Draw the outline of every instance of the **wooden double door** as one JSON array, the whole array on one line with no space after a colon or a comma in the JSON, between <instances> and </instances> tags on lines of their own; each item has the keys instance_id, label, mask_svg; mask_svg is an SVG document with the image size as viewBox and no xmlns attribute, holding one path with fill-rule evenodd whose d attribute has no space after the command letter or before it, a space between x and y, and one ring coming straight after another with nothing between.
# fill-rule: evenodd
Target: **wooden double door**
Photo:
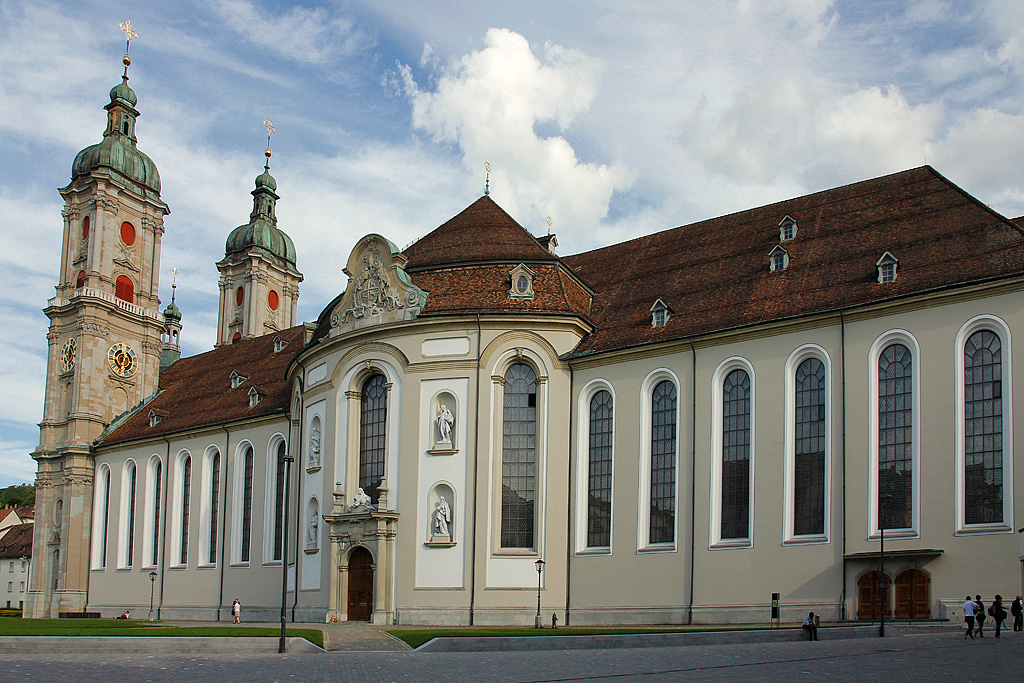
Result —
<instances>
[{"instance_id":1,"label":"wooden double door","mask_svg":"<svg viewBox=\"0 0 1024 683\"><path fill-rule=\"evenodd\" d=\"M355 549L349 559L348 568L348 595L347 616L349 621L370 621L373 610L373 582L374 572L372 554L365 548L360 547Z\"/></svg>"},{"instance_id":2,"label":"wooden double door","mask_svg":"<svg viewBox=\"0 0 1024 683\"><path fill-rule=\"evenodd\" d=\"M924 571L917 569L908 569L896 576L894 592L891 577L886 574L886 617L901 619L925 619L930 617L930 577ZM880 618L881 610L881 596L878 571L874 570L864 574L858 581L858 596L857 619L876 620Z\"/></svg>"}]
</instances>

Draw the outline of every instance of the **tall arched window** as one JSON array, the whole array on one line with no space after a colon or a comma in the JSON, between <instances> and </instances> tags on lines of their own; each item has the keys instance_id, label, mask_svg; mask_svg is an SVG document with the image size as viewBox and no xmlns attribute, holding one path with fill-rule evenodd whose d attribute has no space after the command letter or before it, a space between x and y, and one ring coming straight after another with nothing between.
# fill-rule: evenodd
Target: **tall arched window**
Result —
<instances>
[{"instance_id":1,"label":"tall arched window","mask_svg":"<svg viewBox=\"0 0 1024 683\"><path fill-rule=\"evenodd\" d=\"M240 558L242 562L248 562L250 557L252 514L253 480L254 457L252 445L247 445L243 458L243 491L241 525L241 543Z\"/></svg>"},{"instance_id":2,"label":"tall arched window","mask_svg":"<svg viewBox=\"0 0 1024 683\"><path fill-rule=\"evenodd\" d=\"M724 540L750 538L750 506L751 386L749 374L744 369L735 369L728 374L723 383L722 396L721 509L720 538Z\"/></svg>"},{"instance_id":3,"label":"tall arched window","mask_svg":"<svg viewBox=\"0 0 1024 683\"><path fill-rule=\"evenodd\" d=\"M285 469L283 461L286 450L285 442L281 440L276 449L275 466L276 478L274 504L274 541L273 560L281 560L283 553L283 538L284 524L283 519L285 500Z\"/></svg>"},{"instance_id":4,"label":"tall arched window","mask_svg":"<svg viewBox=\"0 0 1024 683\"><path fill-rule=\"evenodd\" d=\"M220 472L220 455L219 451L214 451L210 460L211 468L210 511L210 523L208 531L209 543L207 550L207 564L216 564L216 553L218 542L219 493L220 483L219 484Z\"/></svg>"},{"instance_id":5,"label":"tall arched window","mask_svg":"<svg viewBox=\"0 0 1024 683\"><path fill-rule=\"evenodd\" d=\"M188 556L191 485L191 456L186 456L182 463L182 488L181 527L179 551L179 564L183 565L187 564Z\"/></svg>"},{"instance_id":6,"label":"tall arched window","mask_svg":"<svg viewBox=\"0 0 1024 683\"><path fill-rule=\"evenodd\" d=\"M131 279L123 275L121 275L116 278L115 285L115 297L130 303L134 303L134 285Z\"/></svg>"},{"instance_id":7,"label":"tall arched window","mask_svg":"<svg viewBox=\"0 0 1024 683\"><path fill-rule=\"evenodd\" d=\"M826 379L824 363L820 359L811 357L801 362L796 371L795 384L794 469L793 528L794 535L824 535L825 511L826 403Z\"/></svg>"},{"instance_id":8,"label":"tall arched window","mask_svg":"<svg viewBox=\"0 0 1024 683\"><path fill-rule=\"evenodd\" d=\"M375 505L378 501L378 489L385 472L387 382L383 375L375 374L364 382L361 395L360 444L359 469L359 485Z\"/></svg>"},{"instance_id":9,"label":"tall arched window","mask_svg":"<svg viewBox=\"0 0 1024 683\"><path fill-rule=\"evenodd\" d=\"M649 543L674 543L675 519L675 512L677 416L677 396L675 384L668 380L663 380L656 385L652 394L651 449L650 504Z\"/></svg>"},{"instance_id":10,"label":"tall arched window","mask_svg":"<svg viewBox=\"0 0 1024 683\"><path fill-rule=\"evenodd\" d=\"M1004 522L1003 485L1003 396L1002 343L998 334L988 328L972 333L964 345L964 517L965 524L998 524Z\"/></svg>"},{"instance_id":11,"label":"tall arched window","mask_svg":"<svg viewBox=\"0 0 1024 683\"><path fill-rule=\"evenodd\" d=\"M536 465L537 455L536 432L537 420L536 397L537 385L535 371L527 364L519 363L511 366L506 372L504 378L502 464L502 493L500 543L502 548L533 548L535 544L535 512L537 488Z\"/></svg>"},{"instance_id":12,"label":"tall arched window","mask_svg":"<svg viewBox=\"0 0 1024 683\"><path fill-rule=\"evenodd\" d=\"M878 458L879 528L892 529L911 528L913 524L913 372L912 353L907 346L897 343L886 346L878 357Z\"/></svg>"},{"instance_id":13,"label":"tall arched window","mask_svg":"<svg viewBox=\"0 0 1024 683\"><path fill-rule=\"evenodd\" d=\"M76 284L75 288L79 289L85 286L88 278L86 272L83 270L78 273L76 280Z\"/></svg>"},{"instance_id":14,"label":"tall arched window","mask_svg":"<svg viewBox=\"0 0 1024 683\"><path fill-rule=\"evenodd\" d=\"M162 487L162 464L160 460L155 460L152 467L154 496L151 502L152 519L151 550L150 565L154 566L158 565L159 557L159 543L160 533L159 529L160 519L161 504L160 500Z\"/></svg>"},{"instance_id":15,"label":"tall arched window","mask_svg":"<svg viewBox=\"0 0 1024 683\"><path fill-rule=\"evenodd\" d=\"M134 553L134 544L136 497L137 469L134 461L130 461L126 464L125 479L125 489L122 500L125 506L124 518L125 522L123 531L125 535L124 544L124 552L122 566L129 567L133 565Z\"/></svg>"},{"instance_id":16,"label":"tall arched window","mask_svg":"<svg viewBox=\"0 0 1024 683\"><path fill-rule=\"evenodd\" d=\"M100 467L97 479L98 484L95 494L95 508L98 512L95 519L93 542L93 569L101 569L106 568L109 513L110 509L110 467L104 463Z\"/></svg>"},{"instance_id":17,"label":"tall arched window","mask_svg":"<svg viewBox=\"0 0 1024 683\"><path fill-rule=\"evenodd\" d=\"M611 518L613 412L613 402L611 393L606 390L600 390L590 400L589 439L587 547L610 547Z\"/></svg>"}]
</instances>

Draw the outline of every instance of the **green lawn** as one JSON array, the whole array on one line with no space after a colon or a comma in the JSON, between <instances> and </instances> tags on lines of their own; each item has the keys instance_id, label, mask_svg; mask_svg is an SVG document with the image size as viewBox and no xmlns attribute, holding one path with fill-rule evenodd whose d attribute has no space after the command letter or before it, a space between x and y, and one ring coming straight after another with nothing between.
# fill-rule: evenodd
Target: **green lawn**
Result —
<instances>
[{"instance_id":1,"label":"green lawn","mask_svg":"<svg viewBox=\"0 0 1024 683\"><path fill-rule=\"evenodd\" d=\"M279 637L281 630L277 627L221 626L180 627L156 622L107 619L24 619L16 617L0 618L0 635L39 636L119 636L180 637ZM286 631L286 636L303 638L323 648L323 633L318 629L288 627Z\"/></svg>"}]
</instances>

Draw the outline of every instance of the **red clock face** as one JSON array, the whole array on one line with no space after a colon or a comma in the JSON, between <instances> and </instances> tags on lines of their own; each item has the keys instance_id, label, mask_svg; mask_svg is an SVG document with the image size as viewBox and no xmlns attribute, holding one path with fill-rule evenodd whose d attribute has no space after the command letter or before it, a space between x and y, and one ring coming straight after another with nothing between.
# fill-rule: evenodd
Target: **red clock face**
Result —
<instances>
[{"instance_id":1,"label":"red clock face","mask_svg":"<svg viewBox=\"0 0 1024 683\"><path fill-rule=\"evenodd\" d=\"M116 343L109 348L108 353L108 365L113 373L121 377L129 377L133 376L137 368L138 360L134 351L127 345L123 343Z\"/></svg>"}]
</instances>

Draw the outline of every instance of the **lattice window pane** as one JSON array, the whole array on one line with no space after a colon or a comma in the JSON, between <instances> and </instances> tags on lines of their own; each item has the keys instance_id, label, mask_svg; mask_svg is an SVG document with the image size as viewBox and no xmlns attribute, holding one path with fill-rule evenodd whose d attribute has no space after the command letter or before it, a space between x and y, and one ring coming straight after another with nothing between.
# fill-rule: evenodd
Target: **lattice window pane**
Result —
<instances>
[{"instance_id":1,"label":"lattice window pane","mask_svg":"<svg viewBox=\"0 0 1024 683\"><path fill-rule=\"evenodd\" d=\"M254 457L252 447L247 447L244 458L243 504L242 511L241 552L241 561L248 562L250 555L252 511Z\"/></svg>"},{"instance_id":2,"label":"lattice window pane","mask_svg":"<svg viewBox=\"0 0 1024 683\"><path fill-rule=\"evenodd\" d=\"M913 482L913 396L912 392L913 380L912 354L908 348L901 344L894 344L885 348L880 355L878 363L878 450L879 522L880 528L908 528L912 526Z\"/></svg>"},{"instance_id":3,"label":"lattice window pane","mask_svg":"<svg viewBox=\"0 0 1024 683\"><path fill-rule=\"evenodd\" d=\"M359 484L375 505L378 501L380 483L384 477L385 469L386 435L386 405L387 391L386 380L383 375L377 374L369 378L363 385L361 403L360 438Z\"/></svg>"},{"instance_id":4,"label":"lattice window pane","mask_svg":"<svg viewBox=\"0 0 1024 683\"><path fill-rule=\"evenodd\" d=\"M794 484L794 535L824 534L825 511L826 385L824 364L818 358L808 358L798 366L795 379L796 401Z\"/></svg>"},{"instance_id":5,"label":"lattice window pane","mask_svg":"<svg viewBox=\"0 0 1024 683\"><path fill-rule=\"evenodd\" d=\"M516 364L511 366L505 374L503 402L502 485L501 523L501 548L533 548L535 544L536 464L536 373L526 364Z\"/></svg>"},{"instance_id":6,"label":"lattice window pane","mask_svg":"<svg viewBox=\"0 0 1024 683\"><path fill-rule=\"evenodd\" d=\"M980 330L969 337L964 347L965 443L965 523L970 524L990 524L1003 522L1003 465L1002 420L1003 406L1001 386L1002 371L1001 362L1001 340L997 334L989 330Z\"/></svg>"},{"instance_id":7,"label":"lattice window pane","mask_svg":"<svg viewBox=\"0 0 1024 683\"><path fill-rule=\"evenodd\" d=\"M744 370L738 368L727 375L723 384L723 416L721 506L721 516L720 535L722 539L738 539L749 538L750 444L751 427L750 384L749 374Z\"/></svg>"},{"instance_id":8,"label":"lattice window pane","mask_svg":"<svg viewBox=\"0 0 1024 683\"><path fill-rule=\"evenodd\" d=\"M588 483L588 536L587 545L591 547L606 547L610 545L612 470L612 452L613 402L610 392L603 390L596 393L590 401L589 460Z\"/></svg>"},{"instance_id":9,"label":"lattice window pane","mask_svg":"<svg viewBox=\"0 0 1024 683\"><path fill-rule=\"evenodd\" d=\"M652 394L652 416L649 539L650 543L672 543L675 539L675 501L676 435L677 398L675 385L668 380L657 383Z\"/></svg>"},{"instance_id":10,"label":"lattice window pane","mask_svg":"<svg viewBox=\"0 0 1024 683\"><path fill-rule=\"evenodd\" d=\"M191 485L191 457L186 457L183 462L181 528L180 548L179 559L180 564L187 564L188 552L190 509Z\"/></svg>"},{"instance_id":11,"label":"lattice window pane","mask_svg":"<svg viewBox=\"0 0 1024 683\"><path fill-rule=\"evenodd\" d=\"M211 509L209 533L209 542L207 563L211 564L216 563L216 552L218 541L219 490L220 464L220 452L215 452L211 460L212 461L211 500Z\"/></svg>"}]
</instances>

